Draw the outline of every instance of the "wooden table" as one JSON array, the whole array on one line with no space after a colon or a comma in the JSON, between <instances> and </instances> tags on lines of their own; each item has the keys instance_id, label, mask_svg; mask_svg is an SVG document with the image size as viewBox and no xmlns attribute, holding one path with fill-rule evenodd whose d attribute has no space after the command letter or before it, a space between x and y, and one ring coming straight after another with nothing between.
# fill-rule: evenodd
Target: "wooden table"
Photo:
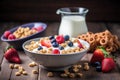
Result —
<instances>
[{"instance_id":1,"label":"wooden table","mask_svg":"<svg viewBox=\"0 0 120 80\"><path fill-rule=\"evenodd\" d=\"M57 75L61 72L54 72L55 76L53 77L47 77L47 73L48 71L44 69L43 70L40 66L30 67L27 65L33 61L25 55L23 51L18 51L20 57L22 61L22 64L20 64L28 73L28 75L15 76L15 72L19 71L16 69L10 69L9 66L10 63L3 57L3 52L4 48L8 45L7 43L3 42L0 41L0 46L3 48L0 48L0 64L1 68L0 73L0 80L89 80L87 79L92 80L120 80L120 52L116 52L115 54L117 55L117 65L116 67L112 72L108 73L97 72L96 73L95 68L94 68L90 66L90 70L88 71L83 71L84 74L82 78L72 78L74 79L68 78L62 78L58 76L60 75ZM118 23L110 23L94 22L89 22L87 23L88 27L88 30L94 32L99 32L103 31L107 29L111 31L111 33L112 33L116 35L120 38L120 24ZM59 23L57 22L53 22L55 23L48 23L48 27L46 31L45 32L44 36L54 35L57 34L59 26ZM18 25L21 23L0 23L1 28L2 27L0 31L3 33L3 31L4 31L9 27L7 26ZM86 54L82 59L82 61L80 61L81 65L84 61L89 61L92 55L92 54L87 53L89 54ZM34 74L33 75L32 70L38 70L39 72L39 74Z\"/></svg>"}]
</instances>

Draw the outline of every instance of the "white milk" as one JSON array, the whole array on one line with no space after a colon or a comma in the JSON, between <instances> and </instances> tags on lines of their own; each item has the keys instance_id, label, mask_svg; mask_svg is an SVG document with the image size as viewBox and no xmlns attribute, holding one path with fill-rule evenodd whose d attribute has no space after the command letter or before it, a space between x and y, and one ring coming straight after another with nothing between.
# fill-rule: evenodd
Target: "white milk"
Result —
<instances>
[{"instance_id":1,"label":"white milk","mask_svg":"<svg viewBox=\"0 0 120 80\"><path fill-rule=\"evenodd\" d=\"M85 18L81 16L66 16L62 17L62 19L59 30L59 34L68 35L70 35L70 37L76 37L80 34L82 34L88 32L87 26L86 25Z\"/></svg>"}]
</instances>

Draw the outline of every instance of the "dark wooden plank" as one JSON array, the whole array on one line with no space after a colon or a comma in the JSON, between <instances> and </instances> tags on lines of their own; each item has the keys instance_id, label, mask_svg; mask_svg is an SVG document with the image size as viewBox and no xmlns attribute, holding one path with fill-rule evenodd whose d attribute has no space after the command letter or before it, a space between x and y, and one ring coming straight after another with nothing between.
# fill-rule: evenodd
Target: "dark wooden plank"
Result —
<instances>
[{"instance_id":1,"label":"dark wooden plank","mask_svg":"<svg viewBox=\"0 0 120 80\"><path fill-rule=\"evenodd\" d=\"M6 20L10 21L14 20L15 21L32 21L36 20L37 17L37 21L42 20L46 21L46 20L49 21L58 21L59 19L60 18L56 15L56 11L58 8L65 7L72 7L76 6L77 7L81 7L79 6L89 8L90 11L87 17L88 17L87 20L92 21L120 21L119 16L120 18L120 13L119 8L120 10L119 3L118 1L110 0L99 0L101 1L95 0L87 0L73 1L71 0L67 2L65 1L60 0L60 1L53 0L51 1L47 0L41 1L38 0L34 1L36 0L25 1L21 0L17 1L13 0L13 1L6 0L2 0L1 2L0 0L0 5L1 9L0 7L1 14L0 12L0 17L2 21L6 21ZM23 16L25 17L20 17ZM32 17L33 16L35 17ZM45 17L45 20L44 19Z\"/></svg>"},{"instance_id":2,"label":"dark wooden plank","mask_svg":"<svg viewBox=\"0 0 120 80\"><path fill-rule=\"evenodd\" d=\"M4 58L2 63L1 66L0 76L0 80L9 80L11 76L12 71L13 70L9 68L9 62Z\"/></svg>"},{"instance_id":3,"label":"dark wooden plank","mask_svg":"<svg viewBox=\"0 0 120 80\"><path fill-rule=\"evenodd\" d=\"M58 34L59 26L60 23L56 22L57 23L47 23L48 26L46 30L45 36L55 35Z\"/></svg>"},{"instance_id":4,"label":"dark wooden plank","mask_svg":"<svg viewBox=\"0 0 120 80\"><path fill-rule=\"evenodd\" d=\"M22 64L19 65L22 66L25 70L26 72L27 70L28 75L26 75L16 76L15 73L16 71L17 73L18 69L13 69L11 76L11 78L9 79L14 80L38 80L38 74L34 74L33 75L32 70L38 70L38 66L30 67L29 68L29 63L33 62L31 59L26 56L24 52L19 52L20 57L22 61Z\"/></svg>"},{"instance_id":5,"label":"dark wooden plank","mask_svg":"<svg viewBox=\"0 0 120 80\"><path fill-rule=\"evenodd\" d=\"M108 28L111 32L113 34L118 36L120 41L120 23L109 23L107 24L106 24Z\"/></svg>"},{"instance_id":6,"label":"dark wooden plank","mask_svg":"<svg viewBox=\"0 0 120 80\"><path fill-rule=\"evenodd\" d=\"M105 24L100 22L95 22L97 23L93 22L86 22L88 27L88 31L95 33L97 32L101 32L107 29L105 26Z\"/></svg>"}]
</instances>

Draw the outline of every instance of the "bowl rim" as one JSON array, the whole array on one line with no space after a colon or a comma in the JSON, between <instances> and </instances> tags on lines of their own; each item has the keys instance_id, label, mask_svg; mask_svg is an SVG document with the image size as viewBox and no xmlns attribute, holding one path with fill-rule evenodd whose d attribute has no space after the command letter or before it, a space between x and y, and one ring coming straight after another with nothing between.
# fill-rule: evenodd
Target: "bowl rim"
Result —
<instances>
[{"instance_id":1,"label":"bowl rim","mask_svg":"<svg viewBox=\"0 0 120 80\"><path fill-rule=\"evenodd\" d=\"M43 22L30 22L32 23L27 23L20 25L14 27L8 30L8 31L12 30L16 30L18 27L29 24L42 24L44 28L42 28L44 29L36 33L26 37L18 39L10 40L4 38L4 33L2 34L1 39L2 41L11 42L22 40L29 38L35 35L44 31L45 29L46 31L47 25L47 24ZM28 25L28 27L29 27L29 26Z\"/></svg>"},{"instance_id":2,"label":"bowl rim","mask_svg":"<svg viewBox=\"0 0 120 80\"><path fill-rule=\"evenodd\" d=\"M24 53L26 51L30 53L37 54L45 56L62 56L73 55L80 54L86 52L87 54L88 49L89 51L90 45L87 41L80 39L78 40L85 42L86 43L88 47L85 49L81 51L76 53L66 54L57 54L59 55L53 54L42 54L33 52L26 49L25 46L26 44L33 40L37 40L36 41L40 39L41 38L42 38L44 37L39 37L39 38L35 38L25 41L22 45L22 49L23 47Z\"/></svg>"}]
</instances>

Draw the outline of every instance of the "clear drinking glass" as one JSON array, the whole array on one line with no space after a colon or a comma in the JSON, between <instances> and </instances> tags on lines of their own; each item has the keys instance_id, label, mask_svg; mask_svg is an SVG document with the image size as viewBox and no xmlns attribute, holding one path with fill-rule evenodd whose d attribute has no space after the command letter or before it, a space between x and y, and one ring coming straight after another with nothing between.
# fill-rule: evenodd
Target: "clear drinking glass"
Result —
<instances>
[{"instance_id":1,"label":"clear drinking glass","mask_svg":"<svg viewBox=\"0 0 120 80\"><path fill-rule=\"evenodd\" d=\"M85 19L86 19L86 14L87 14L89 10L85 8L79 7L72 7L68 8L62 8L58 9L56 13L59 14L61 14L61 21L58 34L69 35L71 37L76 37L80 34L82 34L88 32L88 31Z\"/></svg>"}]
</instances>

